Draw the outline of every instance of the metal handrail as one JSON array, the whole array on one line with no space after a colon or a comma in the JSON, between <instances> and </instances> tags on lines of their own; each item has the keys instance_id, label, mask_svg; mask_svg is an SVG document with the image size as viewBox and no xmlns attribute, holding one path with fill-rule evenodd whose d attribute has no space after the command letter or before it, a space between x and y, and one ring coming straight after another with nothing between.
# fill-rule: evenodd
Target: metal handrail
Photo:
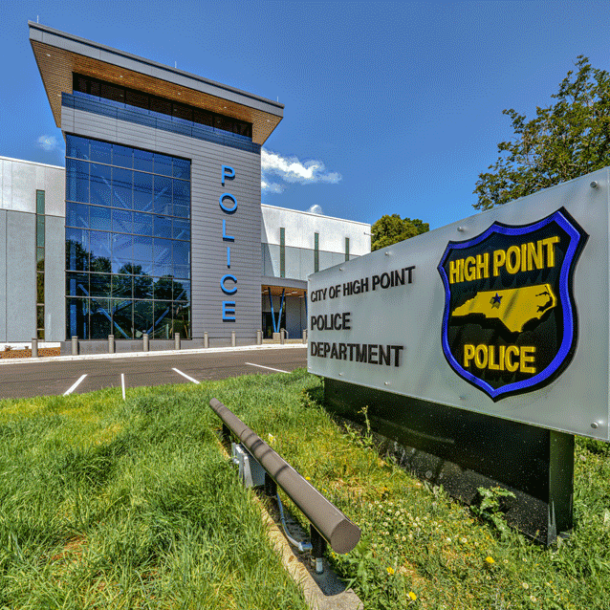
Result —
<instances>
[{"instance_id":1,"label":"metal handrail","mask_svg":"<svg viewBox=\"0 0 610 610\"><path fill-rule=\"evenodd\" d=\"M361 535L361 530L269 446L225 406L214 397L209 403L211 407L231 432L235 435L267 473L286 493L336 553L347 553L357 545Z\"/></svg>"}]
</instances>

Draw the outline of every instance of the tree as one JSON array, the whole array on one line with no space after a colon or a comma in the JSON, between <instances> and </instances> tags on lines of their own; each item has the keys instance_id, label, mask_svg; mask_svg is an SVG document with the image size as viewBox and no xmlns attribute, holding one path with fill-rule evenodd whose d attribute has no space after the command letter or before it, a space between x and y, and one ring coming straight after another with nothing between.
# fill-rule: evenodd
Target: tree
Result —
<instances>
[{"instance_id":1,"label":"tree","mask_svg":"<svg viewBox=\"0 0 610 610\"><path fill-rule=\"evenodd\" d=\"M429 224L417 219L412 220L406 217L403 219L397 214L383 216L372 225L372 242L371 246L372 252L390 245L429 231Z\"/></svg>"},{"instance_id":2,"label":"tree","mask_svg":"<svg viewBox=\"0 0 610 610\"><path fill-rule=\"evenodd\" d=\"M530 194L539 190L586 174L606 166L610 165L610 76L607 71L592 68L587 57L578 56L575 66L577 71L570 71L560 84L558 93L551 96L556 101L547 108L536 108L536 117L528 121L512 108L502 112L511 118L515 136L513 140L498 144L499 157L495 164L489 167L490 171L480 174L474 193L479 197L473 207L484 210Z\"/></svg>"}]
</instances>

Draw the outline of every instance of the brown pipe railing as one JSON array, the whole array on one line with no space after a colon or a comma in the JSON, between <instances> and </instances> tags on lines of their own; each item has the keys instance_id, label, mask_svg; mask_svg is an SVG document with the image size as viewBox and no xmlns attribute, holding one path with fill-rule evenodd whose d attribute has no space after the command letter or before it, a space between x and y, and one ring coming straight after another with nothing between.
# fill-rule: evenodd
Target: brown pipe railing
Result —
<instances>
[{"instance_id":1,"label":"brown pipe railing","mask_svg":"<svg viewBox=\"0 0 610 610\"><path fill-rule=\"evenodd\" d=\"M361 536L361 530L282 458L224 405L215 398L210 401L210 406L228 428L240 441L274 481L281 487L336 553L347 553L355 547Z\"/></svg>"}]
</instances>

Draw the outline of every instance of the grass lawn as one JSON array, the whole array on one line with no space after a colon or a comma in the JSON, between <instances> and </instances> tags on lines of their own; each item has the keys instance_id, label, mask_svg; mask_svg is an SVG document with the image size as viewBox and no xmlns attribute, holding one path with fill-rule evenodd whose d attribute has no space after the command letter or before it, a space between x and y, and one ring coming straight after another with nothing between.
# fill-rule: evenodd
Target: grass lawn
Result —
<instances>
[{"instance_id":1,"label":"grass lawn","mask_svg":"<svg viewBox=\"0 0 610 610\"><path fill-rule=\"evenodd\" d=\"M288 375L256 375L215 382L128 390L126 402L117 388L84 395L0 401L0 608L22 609L77 608L306 609L297 586L287 577L270 546L256 505L241 485L215 434L221 422L207 404L213 396L228 406L362 528L362 540L352 553L339 557L329 550L328 559L364 601L365 609L506 609L513 608L610 609L610 445L577 438L575 477L575 529L570 539L549 550L506 528L490 513L481 517L377 455L368 439L340 429L321 406L321 381L302 370Z\"/></svg>"}]
</instances>

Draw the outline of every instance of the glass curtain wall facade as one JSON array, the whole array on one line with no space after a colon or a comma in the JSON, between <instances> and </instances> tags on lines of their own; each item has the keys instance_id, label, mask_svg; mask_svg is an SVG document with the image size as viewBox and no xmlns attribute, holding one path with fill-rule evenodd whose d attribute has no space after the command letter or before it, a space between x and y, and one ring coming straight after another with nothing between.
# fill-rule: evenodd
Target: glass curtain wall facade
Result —
<instances>
[{"instance_id":1,"label":"glass curtain wall facade","mask_svg":"<svg viewBox=\"0 0 610 610\"><path fill-rule=\"evenodd\" d=\"M82 339L104 339L112 333L116 339L140 339L145 332L152 338L171 339L178 332L182 338L191 339L191 231L190 160L66 134L66 337L77 336Z\"/></svg>"}]
</instances>

